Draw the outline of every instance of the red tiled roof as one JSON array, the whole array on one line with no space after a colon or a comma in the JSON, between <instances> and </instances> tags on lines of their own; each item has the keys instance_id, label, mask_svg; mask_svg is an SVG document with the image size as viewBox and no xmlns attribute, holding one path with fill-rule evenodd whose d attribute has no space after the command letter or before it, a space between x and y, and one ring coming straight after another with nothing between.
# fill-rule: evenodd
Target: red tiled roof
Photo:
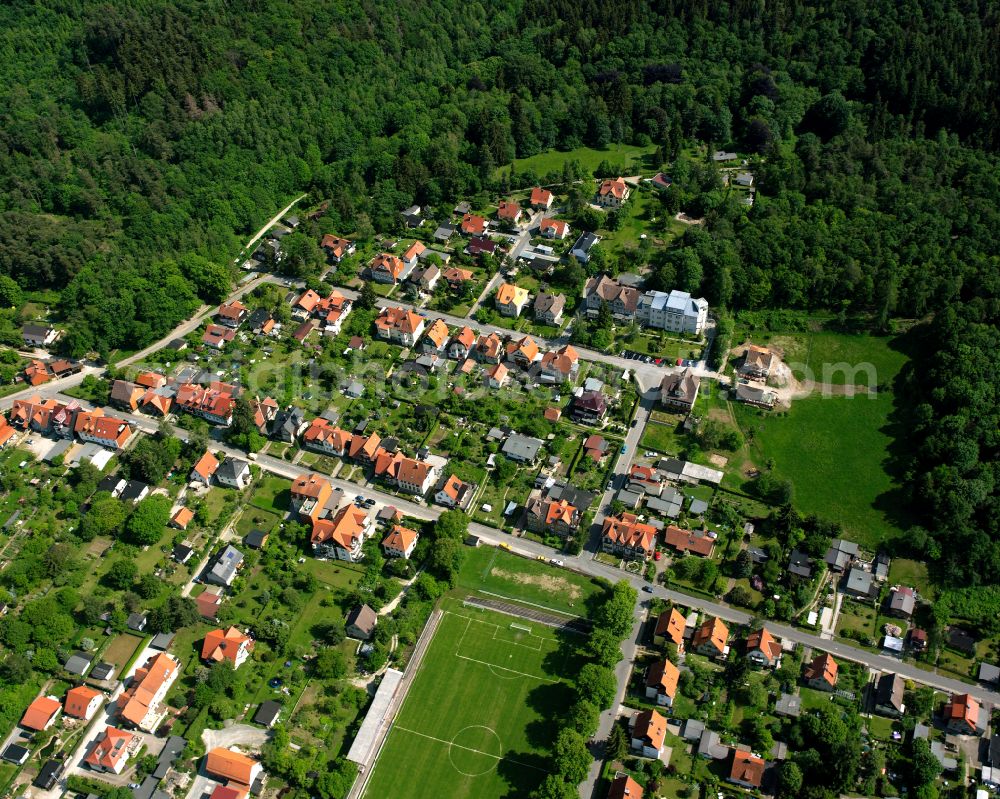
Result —
<instances>
[{"instance_id":1,"label":"red tiled roof","mask_svg":"<svg viewBox=\"0 0 1000 799\"><path fill-rule=\"evenodd\" d=\"M765 761L749 752L733 749L733 762L730 774L731 780L752 785L760 788L765 768Z\"/></svg>"},{"instance_id":2,"label":"red tiled roof","mask_svg":"<svg viewBox=\"0 0 1000 799\"><path fill-rule=\"evenodd\" d=\"M481 234L486 230L487 224L486 220L482 217L470 213L464 215L461 225L461 229L464 234L475 235Z\"/></svg>"},{"instance_id":3,"label":"red tiled roof","mask_svg":"<svg viewBox=\"0 0 1000 799\"><path fill-rule=\"evenodd\" d=\"M670 524L666 529L664 534L665 544L681 552L691 552L703 556L707 556L711 553L715 543L714 539L701 530L686 530Z\"/></svg>"},{"instance_id":4,"label":"red tiled roof","mask_svg":"<svg viewBox=\"0 0 1000 799\"><path fill-rule=\"evenodd\" d=\"M33 700L24 714L20 722L20 726L39 731L43 730L61 708L61 704L55 697L41 696Z\"/></svg>"},{"instance_id":5,"label":"red tiled roof","mask_svg":"<svg viewBox=\"0 0 1000 799\"><path fill-rule=\"evenodd\" d=\"M547 207L551 203L553 196L551 192L540 187L534 187L531 192L530 199L530 204L534 206L543 206Z\"/></svg>"}]
</instances>

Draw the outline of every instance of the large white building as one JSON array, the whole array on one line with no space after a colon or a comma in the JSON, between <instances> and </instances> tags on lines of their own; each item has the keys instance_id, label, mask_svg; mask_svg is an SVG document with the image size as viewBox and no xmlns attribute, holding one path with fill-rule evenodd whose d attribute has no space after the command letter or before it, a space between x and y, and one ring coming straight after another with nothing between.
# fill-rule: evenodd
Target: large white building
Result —
<instances>
[{"instance_id":1,"label":"large white building","mask_svg":"<svg viewBox=\"0 0 1000 799\"><path fill-rule=\"evenodd\" d=\"M654 291L647 292L640 298L637 315L647 326L675 332L699 335L703 332L708 316L708 302L703 298L694 299L686 292L675 290L669 293Z\"/></svg>"}]
</instances>

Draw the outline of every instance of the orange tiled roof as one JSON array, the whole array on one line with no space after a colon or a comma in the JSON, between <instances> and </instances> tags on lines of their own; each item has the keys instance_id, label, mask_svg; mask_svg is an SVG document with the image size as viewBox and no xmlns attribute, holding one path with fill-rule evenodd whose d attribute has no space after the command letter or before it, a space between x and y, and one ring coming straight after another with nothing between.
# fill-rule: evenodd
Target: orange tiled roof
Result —
<instances>
[{"instance_id":1,"label":"orange tiled roof","mask_svg":"<svg viewBox=\"0 0 1000 799\"><path fill-rule=\"evenodd\" d=\"M381 253L373 260L371 268L373 272L379 271L388 273L394 280L398 280L404 269L404 262L399 258L393 255L386 253Z\"/></svg>"},{"instance_id":2,"label":"orange tiled roof","mask_svg":"<svg viewBox=\"0 0 1000 799\"><path fill-rule=\"evenodd\" d=\"M171 521L174 525L181 529L186 529L187 527L193 519L195 514L190 508L184 507L180 507L174 514Z\"/></svg>"},{"instance_id":3,"label":"orange tiled roof","mask_svg":"<svg viewBox=\"0 0 1000 799\"><path fill-rule=\"evenodd\" d=\"M235 664L241 648L249 642L252 649L252 639L233 625L226 630L220 629L213 630L207 633L203 642L201 653L201 659L217 662L225 660Z\"/></svg>"},{"instance_id":4,"label":"orange tiled roof","mask_svg":"<svg viewBox=\"0 0 1000 799\"><path fill-rule=\"evenodd\" d=\"M442 277L449 283L454 283L465 282L473 279L474 275L472 271L455 267L448 267L442 271Z\"/></svg>"},{"instance_id":5,"label":"orange tiled roof","mask_svg":"<svg viewBox=\"0 0 1000 799\"><path fill-rule=\"evenodd\" d=\"M151 708L156 694L167 681L175 678L179 664L175 657L162 652L150 658L136 673L130 686L119 701L120 713L121 717L137 725L141 725Z\"/></svg>"},{"instance_id":6,"label":"orange tiled roof","mask_svg":"<svg viewBox=\"0 0 1000 799\"><path fill-rule=\"evenodd\" d=\"M80 685L69 690L66 695L64 702L64 713L75 718L84 719L88 708L92 700L96 697L101 695L101 692L85 685Z\"/></svg>"},{"instance_id":7,"label":"orange tiled roof","mask_svg":"<svg viewBox=\"0 0 1000 799\"><path fill-rule=\"evenodd\" d=\"M658 692L673 698L676 693L679 677L679 669L669 659L652 663L646 672L646 687L656 687Z\"/></svg>"},{"instance_id":8,"label":"orange tiled roof","mask_svg":"<svg viewBox=\"0 0 1000 799\"><path fill-rule=\"evenodd\" d=\"M831 686L835 686L838 678L838 665L832 656L828 653L823 653L814 659L806 669L805 674L805 679L809 681L816 680L821 680Z\"/></svg>"},{"instance_id":9,"label":"orange tiled roof","mask_svg":"<svg viewBox=\"0 0 1000 799\"><path fill-rule=\"evenodd\" d=\"M733 749L733 762L729 779L736 781L760 787L765 769L765 761L749 752Z\"/></svg>"},{"instance_id":10,"label":"orange tiled roof","mask_svg":"<svg viewBox=\"0 0 1000 799\"><path fill-rule=\"evenodd\" d=\"M219 747L208 752L205 767L207 772L216 776L231 780L242 785L250 785L254 774L259 762L245 755L232 750Z\"/></svg>"},{"instance_id":11,"label":"orange tiled roof","mask_svg":"<svg viewBox=\"0 0 1000 799\"><path fill-rule=\"evenodd\" d=\"M353 505L347 505L342 508L331 518L317 520L314 524L311 539L312 543L323 543L331 541L349 550L354 549L355 541L363 537L368 516L367 512Z\"/></svg>"},{"instance_id":12,"label":"orange tiled roof","mask_svg":"<svg viewBox=\"0 0 1000 799\"><path fill-rule=\"evenodd\" d=\"M427 248L421 241L415 241L404 253L403 256L403 261L410 261L422 254Z\"/></svg>"},{"instance_id":13,"label":"orange tiled roof","mask_svg":"<svg viewBox=\"0 0 1000 799\"><path fill-rule=\"evenodd\" d=\"M564 236L568 230L568 223L564 221L550 218L544 218L540 224L540 232L544 233L549 230L553 231L557 236Z\"/></svg>"},{"instance_id":14,"label":"orange tiled roof","mask_svg":"<svg viewBox=\"0 0 1000 799\"><path fill-rule=\"evenodd\" d=\"M651 551L655 544L656 529L650 525L638 522L637 518L634 514L622 513L619 517L609 516L605 518L603 528L603 535L618 544L634 548L640 546L647 551Z\"/></svg>"},{"instance_id":15,"label":"orange tiled roof","mask_svg":"<svg viewBox=\"0 0 1000 799\"><path fill-rule=\"evenodd\" d=\"M623 178L619 177L617 178L604 180L601 185L599 191L600 196L611 195L618 199L623 199L627 190L627 186Z\"/></svg>"},{"instance_id":16,"label":"orange tiled roof","mask_svg":"<svg viewBox=\"0 0 1000 799\"><path fill-rule=\"evenodd\" d=\"M765 654L769 660L774 660L780 657L782 649L780 645L766 628L760 628L749 635L747 641L747 651L759 650Z\"/></svg>"},{"instance_id":17,"label":"orange tiled roof","mask_svg":"<svg viewBox=\"0 0 1000 799\"><path fill-rule=\"evenodd\" d=\"M425 333L425 337L433 342L438 349L442 348L448 340L449 330L447 325L441 318L432 323Z\"/></svg>"},{"instance_id":18,"label":"orange tiled roof","mask_svg":"<svg viewBox=\"0 0 1000 799\"><path fill-rule=\"evenodd\" d=\"M418 538L418 533L415 531L397 524L393 526L390 532L382 542L383 549L384 548L405 552L415 543Z\"/></svg>"},{"instance_id":19,"label":"orange tiled roof","mask_svg":"<svg viewBox=\"0 0 1000 799\"><path fill-rule=\"evenodd\" d=\"M192 470L205 480L209 480L219 467L220 463L216 457L211 452L206 451L196 463Z\"/></svg>"},{"instance_id":20,"label":"orange tiled roof","mask_svg":"<svg viewBox=\"0 0 1000 799\"><path fill-rule=\"evenodd\" d=\"M388 307L383 309L375 321L375 326L381 330L397 329L404 333L413 334L420 328L424 321L420 315L412 311L398 307Z\"/></svg>"},{"instance_id":21,"label":"orange tiled roof","mask_svg":"<svg viewBox=\"0 0 1000 799\"><path fill-rule=\"evenodd\" d=\"M98 408L89 413L82 411L77 415L74 430L77 434L85 434L98 439L109 442L116 442L120 447L128 439L132 432L131 428L124 420L109 416L105 416L102 410Z\"/></svg>"},{"instance_id":22,"label":"orange tiled roof","mask_svg":"<svg viewBox=\"0 0 1000 799\"><path fill-rule=\"evenodd\" d=\"M635 715L634 738L647 739L650 746L657 750L662 747L667 729L666 719L656 710L648 710Z\"/></svg>"},{"instance_id":23,"label":"orange tiled roof","mask_svg":"<svg viewBox=\"0 0 1000 799\"><path fill-rule=\"evenodd\" d=\"M658 618L655 630L655 635L663 635L677 645L682 644L686 623L683 615L673 608L671 610L662 612Z\"/></svg>"},{"instance_id":24,"label":"orange tiled roof","mask_svg":"<svg viewBox=\"0 0 1000 799\"><path fill-rule=\"evenodd\" d=\"M107 726L103 736L85 758L85 762L91 765L111 769L115 769L121 761L128 758L128 747L135 737L132 733L115 728L111 726Z\"/></svg>"},{"instance_id":25,"label":"orange tiled roof","mask_svg":"<svg viewBox=\"0 0 1000 799\"><path fill-rule=\"evenodd\" d=\"M705 620L699 628L695 631L691 642L693 647L697 648L704 644L709 644L720 653L724 652L729 633L728 629L724 623L716 617L713 617Z\"/></svg>"},{"instance_id":26,"label":"orange tiled roof","mask_svg":"<svg viewBox=\"0 0 1000 799\"><path fill-rule=\"evenodd\" d=\"M517 355L523 357L526 361L531 362L535 360L539 353L539 348L532 338L526 336L516 342L511 342L507 347L507 352L508 358Z\"/></svg>"},{"instance_id":27,"label":"orange tiled roof","mask_svg":"<svg viewBox=\"0 0 1000 799\"><path fill-rule=\"evenodd\" d=\"M317 416L304 432L302 437L305 442L321 444L340 452L345 451L349 446L352 437L350 433L334 425L326 419Z\"/></svg>"},{"instance_id":28,"label":"orange tiled roof","mask_svg":"<svg viewBox=\"0 0 1000 799\"><path fill-rule=\"evenodd\" d=\"M55 697L41 696L33 700L24 714L20 722L20 726L37 731L43 730L61 708L61 704Z\"/></svg>"},{"instance_id":29,"label":"orange tiled roof","mask_svg":"<svg viewBox=\"0 0 1000 799\"><path fill-rule=\"evenodd\" d=\"M498 206L498 210L497 214L499 218L512 221L520 214L521 210L519 204L513 201L501 201Z\"/></svg>"},{"instance_id":30,"label":"orange tiled roof","mask_svg":"<svg viewBox=\"0 0 1000 799\"><path fill-rule=\"evenodd\" d=\"M560 521L568 525L574 525L578 509L564 499L557 501L550 501L547 508L545 525L551 525Z\"/></svg>"},{"instance_id":31,"label":"orange tiled roof","mask_svg":"<svg viewBox=\"0 0 1000 799\"><path fill-rule=\"evenodd\" d=\"M485 218L469 213L464 215L461 225L462 233L474 235L481 234L486 230L487 224Z\"/></svg>"},{"instance_id":32,"label":"orange tiled roof","mask_svg":"<svg viewBox=\"0 0 1000 799\"><path fill-rule=\"evenodd\" d=\"M540 187L534 187L531 192L530 199L530 205L543 205L547 206L551 203L553 196L551 192Z\"/></svg>"}]
</instances>

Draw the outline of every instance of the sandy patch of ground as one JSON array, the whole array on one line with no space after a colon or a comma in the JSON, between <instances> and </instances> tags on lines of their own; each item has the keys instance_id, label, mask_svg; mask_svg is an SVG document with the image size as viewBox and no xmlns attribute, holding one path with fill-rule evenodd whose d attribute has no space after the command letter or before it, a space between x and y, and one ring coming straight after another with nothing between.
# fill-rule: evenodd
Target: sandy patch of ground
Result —
<instances>
[{"instance_id":1,"label":"sandy patch of ground","mask_svg":"<svg viewBox=\"0 0 1000 799\"><path fill-rule=\"evenodd\" d=\"M726 466L728 462L728 458L717 454L713 454L709 456L709 458L711 464L720 468L722 468Z\"/></svg>"},{"instance_id":2,"label":"sandy patch of ground","mask_svg":"<svg viewBox=\"0 0 1000 799\"><path fill-rule=\"evenodd\" d=\"M580 588L563 578L556 575L532 575L509 572L501 569L494 568L491 573L499 577L523 585L531 585L553 594L564 594L574 601L583 596Z\"/></svg>"}]
</instances>

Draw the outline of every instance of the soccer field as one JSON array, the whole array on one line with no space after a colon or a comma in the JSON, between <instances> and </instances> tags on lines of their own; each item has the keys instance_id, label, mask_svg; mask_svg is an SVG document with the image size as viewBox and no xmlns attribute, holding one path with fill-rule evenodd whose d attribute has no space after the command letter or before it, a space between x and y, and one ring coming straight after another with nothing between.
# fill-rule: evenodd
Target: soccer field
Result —
<instances>
[{"instance_id":1,"label":"soccer field","mask_svg":"<svg viewBox=\"0 0 1000 799\"><path fill-rule=\"evenodd\" d=\"M460 602L446 602L444 614L379 757L365 791L363 799L494 799L524 797L544 779L548 768L548 751L558 729L554 720L571 699L570 688L560 680L568 664L555 632L536 623L463 606Z\"/></svg>"}]
</instances>

